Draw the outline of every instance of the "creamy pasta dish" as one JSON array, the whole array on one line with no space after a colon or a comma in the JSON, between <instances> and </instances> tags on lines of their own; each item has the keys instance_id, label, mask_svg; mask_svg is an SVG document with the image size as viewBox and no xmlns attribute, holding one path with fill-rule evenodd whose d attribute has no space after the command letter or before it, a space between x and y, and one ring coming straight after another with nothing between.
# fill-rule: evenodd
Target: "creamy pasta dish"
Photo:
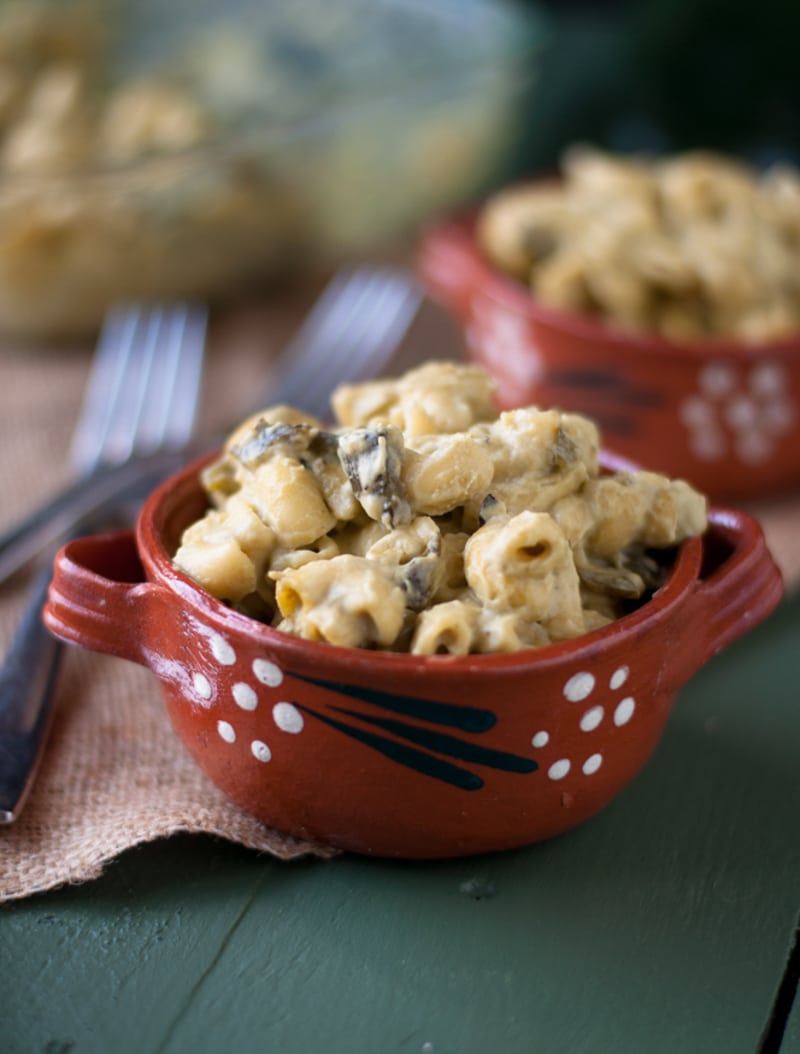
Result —
<instances>
[{"instance_id":1,"label":"creamy pasta dish","mask_svg":"<svg viewBox=\"0 0 800 1054\"><path fill-rule=\"evenodd\" d=\"M531 406L498 413L492 401L493 383L481 369L449 362L430 362L398 378L338 387L331 399L337 423L331 428L289 406L273 406L245 421L231 434L220 457L204 469L202 480L211 507L185 530L173 562L219 600L288 633L341 646L409 651L416 654L508 652L572 638L609 623L651 594L662 580L664 563L655 555L706 529L706 501L686 483L644 470L602 475L598 461L599 435L593 422L576 414Z\"/></svg>"},{"instance_id":2,"label":"creamy pasta dish","mask_svg":"<svg viewBox=\"0 0 800 1054\"><path fill-rule=\"evenodd\" d=\"M761 173L735 160L699 151L655 160L616 157L593 149L576 147L565 153L560 182L523 184L503 190L487 202L478 220L477 235L484 252L498 268L528 284L539 303L558 309L595 315L628 329L654 332L675 340L717 335L757 342L800 332L800 171L789 165L775 165Z\"/></svg>"}]
</instances>

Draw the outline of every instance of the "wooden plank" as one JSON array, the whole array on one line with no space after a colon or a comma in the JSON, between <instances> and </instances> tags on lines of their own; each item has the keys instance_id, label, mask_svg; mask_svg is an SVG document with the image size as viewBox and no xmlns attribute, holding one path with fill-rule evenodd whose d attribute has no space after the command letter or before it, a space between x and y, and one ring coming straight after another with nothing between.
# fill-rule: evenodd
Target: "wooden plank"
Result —
<instances>
[{"instance_id":1,"label":"wooden plank","mask_svg":"<svg viewBox=\"0 0 800 1054\"><path fill-rule=\"evenodd\" d=\"M0 909L0 971L16 980L0 1001L0 1050L5 1052L61 1054L73 1049L155 1051L176 1005L190 999L196 980L231 931L262 875L256 871L248 876L231 870L228 848L210 841L178 840L162 853L157 845L129 852L96 883L41 896Z\"/></svg>"},{"instance_id":2,"label":"wooden plank","mask_svg":"<svg viewBox=\"0 0 800 1054\"><path fill-rule=\"evenodd\" d=\"M710 663L681 694L662 745L648 767L614 805L581 829L545 845L479 860L410 864L349 858L284 866L208 840L179 839L126 855L101 881L6 907L0 914L0 969L15 980L5 990L3 1050L10 1054L63 1050L215 1054L228 1045L239 1054L273 1049L301 1054L389 1051L433 1054L567 1050L571 1053L753 1054L771 1008L800 907L800 781L797 776L800 748L800 598L796 597L762 627ZM787 1029L785 1052L798 1029L796 1016Z\"/></svg>"}]
</instances>

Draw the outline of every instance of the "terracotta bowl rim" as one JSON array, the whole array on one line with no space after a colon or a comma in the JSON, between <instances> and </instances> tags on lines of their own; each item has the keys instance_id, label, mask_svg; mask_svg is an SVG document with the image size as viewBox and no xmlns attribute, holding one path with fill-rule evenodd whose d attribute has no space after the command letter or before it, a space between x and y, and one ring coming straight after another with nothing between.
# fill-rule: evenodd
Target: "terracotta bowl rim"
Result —
<instances>
[{"instance_id":1,"label":"terracotta bowl rim","mask_svg":"<svg viewBox=\"0 0 800 1054\"><path fill-rule=\"evenodd\" d=\"M194 612L227 631L250 638L252 643L321 668L374 668L384 674L394 671L399 674L437 680L457 675L531 669L547 669L577 660L592 661L597 655L645 632L658 632L659 624L700 581L704 543L702 536L691 537L676 548L676 559L663 586L641 607L606 626L571 639L517 652L455 656L446 655L418 656L407 653L351 648L294 637L225 606L174 565L161 533L167 518L179 507L181 494L195 489L199 470L218 455L208 453L167 478L150 494L139 515L136 528L136 546L150 580L164 584L180 604L188 605ZM604 453L615 464L632 464Z\"/></svg>"},{"instance_id":2,"label":"terracotta bowl rim","mask_svg":"<svg viewBox=\"0 0 800 1054\"><path fill-rule=\"evenodd\" d=\"M447 235L457 238L469 255L469 264L481 280L478 286L484 294L511 307L535 321L572 334L593 344L612 345L616 351L627 353L645 353L662 358L670 356L698 359L714 358L760 359L766 356L781 357L800 366L800 332L765 341L747 342L728 337L714 336L685 341L666 338L658 334L623 329L601 318L552 308L538 302L522 282L500 271L487 259L478 246L474 232L478 212L474 209L430 224L422 236L423 250L436 236Z\"/></svg>"}]
</instances>

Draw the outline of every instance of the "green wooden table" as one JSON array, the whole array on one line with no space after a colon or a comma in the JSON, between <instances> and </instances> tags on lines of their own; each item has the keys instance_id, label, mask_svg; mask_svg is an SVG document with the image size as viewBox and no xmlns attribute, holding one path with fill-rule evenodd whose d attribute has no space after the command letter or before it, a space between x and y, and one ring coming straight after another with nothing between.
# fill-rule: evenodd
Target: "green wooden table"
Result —
<instances>
[{"instance_id":1,"label":"green wooden table","mask_svg":"<svg viewBox=\"0 0 800 1054\"><path fill-rule=\"evenodd\" d=\"M800 596L794 594L766 623L710 662L680 695L662 745L644 772L606 812L567 836L523 851L471 860L411 864L342 856L330 862L280 863L211 839L183 837L126 853L99 880L0 908L0 1050L5 1054L248 1052L447 1054L539 1052L662 1054L789 1054L800 1049L800 1014L792 1002L799 963L790 959L800 908Z\"/></svg>"}]
</instances>

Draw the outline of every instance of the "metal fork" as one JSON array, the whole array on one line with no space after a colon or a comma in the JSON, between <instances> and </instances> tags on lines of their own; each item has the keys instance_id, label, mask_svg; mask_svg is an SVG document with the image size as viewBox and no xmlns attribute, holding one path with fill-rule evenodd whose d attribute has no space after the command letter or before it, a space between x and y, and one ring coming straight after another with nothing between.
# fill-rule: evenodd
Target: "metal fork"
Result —
<instances>
[{"instance_id":1,"label":"metal fork","mask_svg":"<svg viewBox=\"0 0 800 1054\"><path fill-rule=\"evenodd\" d=\"M206 310L194 304L171 307L119 308L110 313L99 340L71 448L70 461L76 473L85 478L105 465L118 465L161 449L184 447L191 436L200 389L206 325ZM12 823L22 808L38 767L52 714L62 646L47 633L40 618L50 579L50 560L37 581L0 674L0 824Z\"/></svg>"},{"instance_id":2,"label":"metal fork","mask_svg":"<svg viewBox=\"0 0 800 1054\"><path fill-rule=\"evenodd\" d=\"M251 408L254 413L268 402L293 404L325 420L329 414L328 399L335 384L356 381L379 373L394 353L421 303L423 291L407 272L393 267L368 265L342 269L334 276L277 362L260 402ZM112 506L131 490L144 492L194 454L200 454L221 445L224 435L205 439L203 448L195 446L178 456L161 451L144 459L94 471L93 475L74 484L0 536L0 584L76 522ZM102 409L104 381L97 381Z\"/></svg>"},{"instance_id":3,"label":"metal fork","mask_svg":"<svg viewBox=\"0 0 800 1054\"><path fill-rule=\"evenodd\" d=\"M322 419L327 418L329 397L336 384L356 381L378 374L397 350L424 296L419 286L405 272L389 268L369 267L343 271L335 276L277 362L269 387L254 411L269 402L293 404ZM57 668L59 646L43 632L40 615L50 577L48 573L31 605L0 677L0 824L11 824L19 813L31 783L46 734ZM104 377L110 376L114 367L99 362L87 390L86 405L98 403L92 412L107 420L120 416L108 411ZM97 452L91 429L80 424L73 445L77 458L85 457L80 451ZM116 502L129 494L134 483L139 490L149 485L153 474L150 466L140 480L130 477L111 495ZM129 456L133 447L123 438L131 433L129 427L122 429L123 447L108 443L117 458ZM80 510L85 514L97 514L98 502L90 500ZM178 445L189 433L172 432L170 439ZM156 445L160 430L149 435L148 445ZM136 402L145 410L148 401L140 396ZM108 507L109 494L106 486L103 507ZM41 659L45 651L51 653L49 662ZM81 503L69 511L74 518Z\"/></svg>"},{"instance_id":4,"label":"metal fork","mask_svg":"<svg viewBox=\"0 0 800 1054\"><path fill-rule=\"evenodd\" d=\"M103 325L70 448L70 460L77 475L88 476L103 466L118 466L135 458L146 457L160 450L183 450L192 435L201 383L207 321L206 307L194 304L178 305L145 309L136 306L112 308Z\"/></svg>"},{"instance_id":5,"label":"metal fork","mask_svg":"<svg viewBox=\"0 0 800 1054\"><path fill-rule=\"evenodd\" d=\"M293 405L323 420L330 416L329 398L337 384L355 382L379 374L394 353L418 309L423 296L422 289L406 272L388 267L370 267L341 270L330 282L301 327L280 356L267 401Z\"/></svg>"}]
</instances>

